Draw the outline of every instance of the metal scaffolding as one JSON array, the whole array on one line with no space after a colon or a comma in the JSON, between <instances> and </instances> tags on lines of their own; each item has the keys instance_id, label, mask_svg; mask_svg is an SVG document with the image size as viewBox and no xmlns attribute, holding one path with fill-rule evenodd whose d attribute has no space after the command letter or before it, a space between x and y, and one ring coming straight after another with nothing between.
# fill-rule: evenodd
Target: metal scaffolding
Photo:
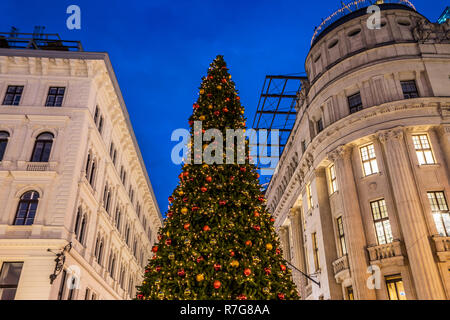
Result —
<instances>
[{"instance_id":1,"label":"metal scaffolding","mask_svg":"<svg viewBox=\"0 0 450 320\"><path fill-rule=\"evenodd\" d=\"M261 184L266 188L276 167L273 165L277 163L288 140L291 131L295 122L297 113L295 108L300 90L304 81L308 81L306 75L302 74L296 74L294 75L266 75L258 104L257 110L253 122L252 127L258 135L258 140L253 137L250 138L253 155L257 155L255 162L261 176ZM268 139L266 143L262 143L260 137L260 130L267 130ZM271 133L278 129L279 139L272 139ZM270 160L273 163L267 164ZM271 152L276 149L277 152Z\"/></svg>"}]
</instances>

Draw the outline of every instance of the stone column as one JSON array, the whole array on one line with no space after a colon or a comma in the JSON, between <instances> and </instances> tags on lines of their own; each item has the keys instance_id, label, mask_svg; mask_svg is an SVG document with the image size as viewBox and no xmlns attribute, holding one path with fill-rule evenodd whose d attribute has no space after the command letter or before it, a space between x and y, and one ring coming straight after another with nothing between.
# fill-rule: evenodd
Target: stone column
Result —
<instances>
[{"instance_id":1,"label":"stone column","mask_svg":"<svg viewBox=\"0 0 450 320\"><path fill-rule=\"evenodd\" d=\"M447 173L449 173L450 167L450 124L444 124L435 129L439 138L439 143L446 162Z\"/></svg>"},{"instance_id":2,"label":"stone column","mask_svg":"<svg viewBox=\"0 0 450 320\"><path fill-rule=\"evenodd\" d=\"M292 207L289 212L291 224L291 230L293 251L292 264L298 269L305 273L306 273L305 262L305 256L303 242L303 232L301 220L301 207ZM300 293L302 298L305 298L306 278L302 275L294 276L295 281L299 288ZM293 272L294 275L298 275L298 272Z\"/></svg>"},{"instance_id":3,"label":"stone column","mask_svg":"<svg viewBox=\"0 0 450 320\"><path fill-rule=\"evenodd\" d=\"M395 128L395 129L383 131L378 133L378 137L383 144L387 162L388 172L392 186L394 199L396 204L401 229L403 234L409 262L417 294L419 300L440 299L446 299L437 267L435 263L429 240L429 237L423 212L419 196L411 167L411 163L407 151L402 128Z\"/></svg>"},{"instance_id":4,"label":"stone column","mask_svg":"<svg viewBox=\"0 0 450 320\"><path fill-rule=\"evenodd\" d=\"M354 291L355 299L362 300L376 300L376 296L375 291L368 288L366 282L369 276L367 272L368 265L366 255L366 246L367 246L356 185L353 170L351 157L352 151L352 146L340 146L328 154L328 158L334 162L338 181L339 193L341 197L343 210L343 221L347 247L348 247L348 256L350 269L352 276L352 286Z\"/></svg>"},{"instance_id":5,"label":"stone column","mask_svg":"<svg viewBox=\"0 0 450 320\"><path fill-rule=\"evenodd\" d=\"M289 232L287 227L282 226L279 230L281 243L283 252L283 258L289 262L290 262L290 257L289 259L290 253L289 236Z\"/></svg>"}]
</instances>

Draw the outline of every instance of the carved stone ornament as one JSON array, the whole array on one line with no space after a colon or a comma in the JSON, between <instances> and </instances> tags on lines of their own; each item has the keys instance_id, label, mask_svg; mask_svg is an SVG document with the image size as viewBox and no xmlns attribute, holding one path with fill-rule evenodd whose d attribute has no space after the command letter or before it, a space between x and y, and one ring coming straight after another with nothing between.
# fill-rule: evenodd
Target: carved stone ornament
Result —
<instances>
[{"instance_id":1,"label":"carved stone ornament","mask_svg":"<svg viewBox=\"0 0 450 320\"><path fill-rule=\"evenodd\" d=\"M425 19L421 19L417 24L412 30L413 34L415 40L424 43L432 43L434 42L439 43L446 42L450 41L450 20L447 20L446 23L440 24L436 23L432 23Z\"/></svg>"},{"instance_id":2,"label":"carved stone ornament","mask_svg":"<svg viewBox=\"0 0 450 320\"><path fill-rule=\"evenodd\" d=\"M377 133L377 136L381 143L385 144L388 141L394 139L399 140L403 139L404 132L404 128L395 128L393 129L381 131Z\"/></svg>"}]
</instances>

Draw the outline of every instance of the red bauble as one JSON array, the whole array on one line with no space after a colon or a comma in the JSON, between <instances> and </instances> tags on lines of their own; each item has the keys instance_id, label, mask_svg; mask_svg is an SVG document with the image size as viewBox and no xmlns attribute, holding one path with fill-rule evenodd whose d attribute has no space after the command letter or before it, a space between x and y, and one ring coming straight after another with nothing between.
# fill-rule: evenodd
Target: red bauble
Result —
<instances>
[{"instance_id":1,"label":"red bauble","mask_svg":"<svg viewBox=\"0 0 450 320\"><path fill-rule=\"evenodd\" d=\"M224 200L222 200L218 202L220 203L218 204L222 205L226 205L227 202Z\"/></svg>"},{"instance_id":2,"label":"red bauble","mask_svg":"<svg viewBox=\"0 0 450 320\"><path fill-rule=\"evenodd\" d=\"M187 171L182 174L186 177L189 175L189 172Z\"/></svg>"},{"instance_id":3,"label":"red bauble","mask_svg":"<svg viewBox=\"0 0 450 320\"><path fill-rule=\"evenodd\" d=\"M266 267L265 269L264 267L264 270L266 274L267 275L271 274L271 269Z\"/></svg>"},{"instance_id":4,"label":"red bauble","mask_svg":"<svg viewBox=\"0 0 450 320\"><path fill-rule=\"evenodd\" d=\"M264 197L263 196L259 196L258 199L259 201L263 202L264 201Z\"/></svg>"},{"instance_id":5,"label":"red bauble","mask_svg":"<svg viewBox=\"0 0 450 320\"><path fill-rule=\"evenodd\" d=\"M282 271L285 271L286 270L286 266L282 264L281 263L280 267Z\"/></svg>"},{"instance_id":6,"label":"red bauble","mask_svg":"<svg viewBox=\"0 0 450 320\"><path fill-rule=\"evenodd\" d=\"M273 218L270 219L271 222L275 222L275 219Z\"/></svg>"},{"instance_id":7,"label":"red bauble","mask_svg":"<svg viewBox=\"0 0 450 320\"><path fill-rule=\"evenodd\" d=\"M207 188L206 187L202 187L201 190L204 194L207 190Z\"/></svg>"},{"instance_id":8,"label":"red bauble","mask_svg":"<svg viewBox=\"0 0 450 320\"><path fill-rule=\"evenodd\" d=\"M162 235L160 234L158 234L157 238L159 242L162 238Z\"/></svg>"},{"instance_id":9,"label":"red bauble","mask_svg":"<svg viewBox=\"0 0 450 320\"><path fill-rule=\"evenodd\" d=\"M157 246L153 246L152 250L155 254L158 250L158 247Z\"/></svg>"},{"instance_id":10,"label":"red bauble","mask_svg":"<svg viewBox=\"0 0 450 320\"><path fill-rule=\"evenodd\" d=\"M251 274L251 270L248 268L247 267L244 271L244 275L246 276L250 276Z\"/></svg>"},{"instance_id":11,"label":"red bauble","mask_svg":"<svg viewBox=\"0 0 450 320\"><path fill-rule=\"evenodd\" d=\"M257 225L253 227L255 231L260 231L260 229L261 229L259 225Z\"/></svg>"},{"instance_id":12,"label":"red bauble","mask_svg":"<svg viewBox=\"0 0 450 320\"><path fill-rule=\"evenodd\" d=\"M198 257L196 261L198 262L196 263L199 263L205 259L201 256L199 257Z\"/></svg>"},{"instance_id":13,"label":"red bauble","mask_svg":"<svg viewBox=\"0 0 450 320\"><path fill-rule=\"evenodd\" d=\"M215 111L214 114L215 116L219 116L220 115L220 111Z\"/></svg>"},{"instance_id":14,"label":"red bauble","mask_svg":"<svg viewBox=\"0 0 450 320\"><path fill-rule=\"evenodd\" d=\"M191 127L194 123L194 121L188 121L188 123Z\"/></svg>"},{"instance_id":15,"label":"red bauble","mask_svg":"<svg viewBox=\"0 0 450 320\"><path fill-rule=\"evenodd\" d=\"M278 247L275 252L276 252L277 256L278 255L282 252L281 251Z\"/></svg>"},{"instance_id":16,"label":"red bauble","mask_svg":"<svg viewBox=\"0 0 450 320\"><path fill-rule=\"evenodd\" d=\"M161 266L157 266L155 269L157 273L158 272L161 270Z\"/></svg>"},{"instance_id":17,"label":"red bauble","mask_svg":"<svg viewBox=\"0 0 450 320\"><path fill-rule=\"evenodd\" d=\"M186 196L184 199L183 197L183 202L185 202L185 204L188 200L188 198Z\"/></svg>"},{"instance_id":18,"label":"red bauble","mask_svg":"<svg viewBox=\"0 0 450 320\"><path fill-rule=\"evenodd\" d=\"M240 170L242 172L246 172L247 169L245 167L241 167Z\"/></svg>"},{"instance_id":19,"label":"red bauble","mask_svg":"<svg viewBox=\"0 0 450 320\"><path fill-rule=\"evenodd\" d=\"M229 110L225 107L221 110L225 113L227 113Z\"/></svg>"},{"instance_id":20,"label":"red bauble","mask_svg":"<svg viewBox=\"0 0 450 320\"><path fill-rule=\"evenodd\" d=\"M178 276L183 277L185 276L185 271L182 269L178 271Z\"/></svg>"},{"instance_id":21,"label":"red bauble","mask_svg":"<svg viewBox=\"0 0 450 320\"><path fill-rule=\"evenodd\" d=\"M221 265L219 264L214 264L214 267L215 271L219 271L221 269Z\"/></svg>"},{"instance_id":22,"label":"red bauble","mask_svg":"<svg viewBox=\"0 0 450 320\"><path fill-rule=\"evenodd\" d=\"M173 214L170 210L167 214L167 217L170 218L174 215Z\"/></svg>"},{"instance_id":23,"label":"red bauble","mask_svg":"<svg viewBox=\"0 0 450 320\"><path fill-rule=\"evenodd\" d=\"M232 257L236 256L235 255L234 251L230 250L230 256Z\"/></svg>"},{"instance_id":24,"label":"red bauble","mask_svg":"<svg viewBox=\"0 0 450 320\"><path fill-rule=\"evenodd\" d=\"M221 81L223 82L221 83L227 83L227 79L225 78L224 77Z\"/></svg>"},{"instance_id":25,"label":"red bauble","mask_svg":"<svg viewBox=\"0 0 450 320\"><path fill-rule=\"evenodd\" d=\"M167 246L171 245L172 242L171 239L168 239L165 241L166 245L169 245Z\"/></svg>"},{"instance_id":26,"label":"red bauble","mask_svg":"<svg viewBox=\"0 0 450 320\"><path fill-rule=\"evenodd\" d=\"M203 228L203 232L204 230L206 232L211 230L211 228L207 225L206 224Z\"/></svg>"},{"instance_id":27,"label":"red bauble","mask_svg":"<svg viewBox=\"0 0 450 320\"><path fill-rule=\"evenodd\" d=\"M142 300L143 299L143 295L142 294L138 294L140 295L137 295L137 299Z\"/></svg>"},{"instance_id":28,"label":"red bauble","mask_svg":"<svg viewBox=\"0 0 450 320\"><path fill-rule=\"evenodd\" d=\"M146 273L150 272L150 270L148 269L146 269L145 272Z\"/></svg>"},{"instance_id":29,"label":"red bauble","mask_svg":"<svg viewBox=\"0 0 450 320\"><path fill-rule=\"evenodd\" d=\"M238 96L237 95L236 100L240 100L240 97Z\"/></svg>"},{"instance_id":30,"label":"red bauble","mask_svg":"<svg viewBox=\"0 0 450 320\"><path fill-rule=\"evenodd\" d=\"M198 109L200 106L199 105L195 103L194 105L193 103L193 108L196 109Z\"/></svg>"},{"instance_id":31,"label":"red bauble","mask_svg":"<svg viewBox=\"0 0 450 320\"><path fill-rule=\"evenodd\" d=\"M192 206L192 211L196 211L200 208L196 206L195 206L193 208Z\"/></svg>"},{"instance_id":32,"label":"red bauble","mask_svg":"<svg viewBox=\"0 0 450 320\"><path fill-rule=\"evenodd\" d=\"M248 246L251 246L252 245L252 241L248 240L248 242L247 240L245 244Z\"/></svg>"},{"instance_id":33,"label":"red bauble","mask_svg":"<svg viewBox=\"0 0 450 320\"><path fill-rule=\"evenodd\" d=\"M221 282L218 280L214 281L214 285L213 283L215 289L219 289L221 286Z\"/></svg>"},{"instance_id":34,"label":"red bauble","mask_svg":"<svg viewBox=\"0 0 450 320\"><path fill-rule=\"evenodd\" d=\"M233 176L231 176L230 179L231 182L234 181L235 177Z\"/></svg>"},{"instance_id":35,"label":"red bauble","mask_svg":"<svg viewBox=\"0 0 450 320\"><path fill-rule=\"evenodd\" d=\"M174 198L171 196L169 196L168 200L170 203L173 202Z\"/></svg>"},{"instance_id":36,"label":"red bauble","mask_svg":"<svg viewBox=\"0 0 450 320\"><path fill-rule=\"evenodd\" d=\"M185 225L183 226L185 230L188 230L190 228L190 224L189 223L185 223L187 224L183 224Z\"/></svg>"},{"instance_id":37,"label":"red bauble","mask_svg":"<svg viewBox=\"0 0 450 320\"><path fill-rule=\"evenodd\" d=\"M237 299L240 300L247 300L247 297L244 295L242 294L238 296Z\"/></svg>"},{"instance_id":38,"label":"red bauble","mask_svg":"<svg viewBox=\"0 0 450 320\"><path fill-rule=\"evenodd\" d=\"M212 177L210 176L206 177L205 179L208 183L212 182Z\"/></svg>"},{"instance_id":39,"label":"red bauble","mask_svg":"<svg viewBox=\"0 0 450 320\"><path fill-rule=\"evenodd\" d=\"M255 217L259 217L260 215L261 214L257 211L255 211L254 214Z\"/></svg>"},{"instance_id":40,"label":"red bauble","mask_svg":"<svg viewBox=\"0 0 450 320\"><path fill-rule=\"evenodd\" d=\"M285 295L282 293L278 293L278 297L280 300L284 300L285 299Z\"/></svg>"}]
</instances>

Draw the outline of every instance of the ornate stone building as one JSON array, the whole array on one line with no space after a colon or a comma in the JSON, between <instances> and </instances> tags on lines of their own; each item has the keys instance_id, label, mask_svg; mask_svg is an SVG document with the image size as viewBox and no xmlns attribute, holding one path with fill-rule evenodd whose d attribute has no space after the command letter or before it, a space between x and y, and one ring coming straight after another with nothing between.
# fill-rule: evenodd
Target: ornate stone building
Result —
<instances>
[{"instance_id":1,"label":"ornate stone building","mask_svg":"<svg viewBox=\"0 0 450 320\"><path fill-rule=\"evenodd\" d=\"M14 49L15 39L21 35L14 34L9 38L0 38L0 193L0 299L129 299L135 296L135 286L139 284L157 231L163 222L111 63L106 53L84 52L79 47L74 51L60 40L46 41L25 38L25 49Z\"/></svg>"},{"instance_id":2,"label":"ornate stone building","mask_svg":"<svg viewBox=\"0 0 450 320\"><path fill-rule=\"evenodd\" d=\"M267 191L268 207L274 215L286 258L298 269L310 275L319 285L297 272L296 279L303 299L450 299L450 220L449 209L450 189L449 181L450 155L450 23L434 24L410 6L399 4L381 4L381 27L373 30L367 27L368 14L365 8L345 15L331 24L315 37L305 63L308 79L299 95L296 122Z\"/></svg>"}]
</instances>

